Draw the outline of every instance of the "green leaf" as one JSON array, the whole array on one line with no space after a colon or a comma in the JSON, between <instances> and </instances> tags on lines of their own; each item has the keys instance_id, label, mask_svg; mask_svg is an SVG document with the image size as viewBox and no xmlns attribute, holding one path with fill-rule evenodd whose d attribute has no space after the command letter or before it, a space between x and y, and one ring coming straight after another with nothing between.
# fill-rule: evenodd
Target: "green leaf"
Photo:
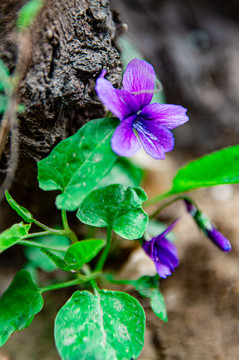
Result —
<instances>
[{"instance_id":1,"label":"green leaf","mask_svg":"<svg viewBox=\"0 0 239 360\"><path fill-rule=\"evenodd\" d=\"M105 245L105 240L99 239L87 239L89 240L84 240L76 243L70 246L66 253L64 260L68 263L68 267L71 269L77 269L81 268L84 264L90 262L100 251Z\"/></svg>"},{"instance_id":2,"label":"green leaf","mask_svg":"<svg viewBox=\"0 0 239 360\"><path fill-rule=\"evenodd\" d=\"M110 172L103 178L97 186L96 188L98 188L113 184L119 184L132 187L139 186L142 180L143 176L143 170L132 163L132 162L125 158L119 157Z\"/></svg>"},{"instance_id":3,"label":"green leaf","mask_svg":"<svg viewBox=\"0 0 239 360\"><path fill-rule=\"evenodd\" d=\"M147 200L147 196L141 188L131 188L116 184L114 184L91 192L85 199L81 205L77 213L77 216L79 220L88 225L100 227L110 227L119 235L130 240L140 238L143 234L147 226L148 220L148 215L142 210L142 202Z\"/></svg>"},{"instance_id":4,"label":"green leaf","mask_svg":"<svg viewBox=\"0 0 239 360\"><path fill-rule=\"evenodd\" d=\"M15 224L0 234L0 253L1 253L7 249L14 245L20 240L25 238L28 234L29 230L31 226L30 224L28 225L23 224L23 222L17 224Z\"/></svg>"},{"instance_id":5,"label":"green leaf","mask_svg":"<svg viewBox=\"0 0 239 360\"><path fill-rule=\"evenodd\" d=\"M8 106L8 97L2 94L0 94L0 114L5 112Z\"/></svg>"},{"instance_id":6,"label":"green leaf","mask_svg":"<svg viewBox=\"0 0 239 360\"><path fill-rule=\"evenodd\" d=\"M21 9L19 13L17 22L17 26L22 29L28 28L36 15L41 8L43 3L42 4L42 0L32 0L28 2L21 8Z\"/></svg>"},{"instance_id":7,"label":"green leaf","mask_svg":"<svg viewBox=\"0 0 239 360\"><path fill-rule=\"evenodd\" d=\"M226 148L202 157L189 163L184 167L179 170L174 179L172 188L168 194L175 194L196 189L196 188L213 186L221 184L232 184L239 183L239 167L238 163L239 157L239 145Z\"/></svg>"},{"instance_id":8,"label":"green leaf","mask_svg":"<svg viewBox=\"0 0 239 360\"><path fill-rule=\"evenodd\" d=\"M153 311L157 317L165 322L169 321L168 320L166 305L162 294L159 289L154 289L150 297L150 305Z\"/></svg>"},{"instance_id":9,"label":"green leaf","mask_svg":"<svg viewBox=\"0 0 239 360\"><path fill-rule=\"evenodd\" d=\"M55 326L55 343L62 360L88 360L92 359L105 360L123 360L136 359L139 355L142 349L144 340L145 316L143 309L136 299L125 293L101 290L95 296L86 291L76 291L68 301L61 309L56 317Z\"/></svg>"},{"instance_id":10,"label":"green leaf","mask_svg":"<svg viewBox=\"0 0 239 360\"><path fill-rule=\"evenodd\" d=\"M101 239L90 239L86 240L83 240L74 244L70 246L65 255L64 260L52 252L48 250L44 249L40 250L44 253L55 263L57 267L64 271L78 270L86 263L90 262L99 252L105 245L105 241Z\"/></svg>"},{"instance_id":11,"label":"green leaf","mask_svg":"<svg viewBox=\"0 0 239 360\"><path fill-rule=\"evenodd\" d=\"M144 276L135 281L131 283L140 294L141 296L150 298L150 304L153 311L160 319L166 322L167 322L168 318L167 317L167 312L165 302L162 294L159 289L158 280L158 275L157 275L153 277L149 276Z\"/></svg>"},{"instance_id":12,"label":"green leaf","mask_svg":"<svg viewBox=\"0 0 239 360\"><path fill-rule=\"evenodd\" d=\"M0 91L4 91L5 89L10 90L11 90L10 75L8 68L7 68L4 63L0 58Z\"/></svg>"},{"instance_id":13,"label":"green leaf","mask_svg":"<svg viewBox=\"0 0 239 360\"><path fill-rule=\"evenodd\" d=\"M42 252L40 248L30 247L31 246L27 247L24 247L24 253L26 257L31 265L31 266L39 268L47 272L51 272L57 269L57 268L56 264L51 261L46 254ZM37 239L37 243L39 243L43 245L49 245L56 247L66 247L70 245L70 241L68 237L64 236L54 235L45 235L47 236L38 237ZM51 252L54 254L58 254L60 252L53 252L55 251Z\"/></svg>"},{"instance_id":14,"label":"green leaf","mask_svg":"<svg viewBox=\"0 0 239 360\"><path fill-rule=\"evenodd\" d=\"M25 208L19 205L12 197L6 189L5 194L6 199L11 207L17 212L19 216L23 218L26 222L31 223L34 221L33 215Z\"/></svg>"},{"instance_id":15,"label":"green leaf","mask_svg":"<svg viewBox=\"0 0 239 360\"><path fill-rule=\"evenodd\" d=\"M2 346L8 339L12 333L18 330L21 330L29 326L35 314L36 314L42 309L43 305L43 299L41 295L40 290L34 283L29 272L25 270L21 270L15 277L9 287L6 291L2 296L0 300L0 346Z\"/></svg>"},{"instance_id":16,"label":"green leaf","mask_svg":"<svg viewBox=\"0 0 239 360\"><path fill-rule=\"evenodd\" d=\"M62 194L58 195L56 201L56 206L60 209L72 210L73 211L77 209L84 198L98 183L109 171L112 167L118 156L111 150L111 137L115 129L118 124L118 120L114 118L107 118L105 119L99 119L91 121L86 124L74 135L64 140L56 146L48 157L38 162L38 177L40 188L44 190L61 190Z\"/></svg>"}]
</instances>

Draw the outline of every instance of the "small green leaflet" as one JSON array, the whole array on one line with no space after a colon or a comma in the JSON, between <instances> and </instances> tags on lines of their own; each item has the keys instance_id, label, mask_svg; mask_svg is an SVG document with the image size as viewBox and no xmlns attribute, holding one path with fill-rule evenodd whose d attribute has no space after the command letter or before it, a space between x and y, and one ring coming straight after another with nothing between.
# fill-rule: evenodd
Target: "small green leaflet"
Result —
<instances>
[{"instance_id":1,"label":"small green leaflet","mask_svg":"<svg viewBox=\"0 0 239 360\"><path fill-rule=\"evenodd\" d=\"M38 162L38 178L40 188L47 191L52 190L61 190L62 194L58 195L56 199L56 204L57 208L72 211L76 210L86 195L95 188L99 181L110 171L118 156L112 151L110 142L113 133L119 122L116 118L112 118L101 119L93 120L84 125L76 134L62 141L56 146L48 157Z\"/></svg>"},{"instance_id":2,"label":"small green leaflet","mask_svg":"<svg viewBox=\"0 0 239 360\"><path fill-rule=\"evenodd\" d=\"M24 253L29 262L28 265L32 268L39 268L43 270L44 271L49 272L53 271L57 269L57 267L46 255L42 253L41 248L38 248L27 246L25 247L24 248ZM68 237L64 236L54 235L45 235L47 236L38 237L36 242L45 245L49 245L56 247L66 247L70 245L70 241ZM56 252L52 254L59 254L59 252Z\"/></svg>"},{"instance_id":3,"label":"small green leaflet","mask_svg":"<svg viewBox=\"0 0 239 360\"><path fill-rule=\"evenodd\" d=\"M167 317L167 312L165 302L162 294L159 289L158 279L158 275L157 275L153 277L149 276L144 276L135 281L131 283L139 293L140 295L144 297L148 297L150 300L150 304L153 311L157 316L158 317L165 322L167 322L168 318Z\"/></svg>"},{"instance_id":4,"label":"small green leaflet","mask_svg":"<svg viewBox=\"0 0 239 360\"><path fill-rule=\"evenodd\" d=\"M0 91L11 90L10 75L8 68L7 68L4 63L0 58Z\"/></svg>"},{"instance_id":5,"label":"small green leaflet","mask_svg":"<svg viewBox=\"0 0 239 360\"><path fill-rule=\"evenodd\" d=\"M48 256L61 270L66 271L77 270L81 268L84 264L90 262L99 252L105 245L105 241L101 239L91 239L87 240L83 240L72 245L68 249L65 255L64 260L52 252L42 248L42 252Z\"/></svg>"},{"instance_id":6,"label":"small green leaflet","mask_svg":"<svg viewBox=\"0 0 239 360\"><path fill-rule=\"evenodd\" d=\"M31 0L25 4L21 9L18 16L17 25L20 29L23 29L28 28L36 15L41 8L43 4L43 1L41 0Z\"/></svg>"},{"instance_id":7,"label":"small green leaflet","mask_svg":"<svg viewBox=\"0 0 239 360\"><path fill-rule=\"evenodd\" d=\"M88 225L100 227L110 227L119 235L130 240L141 238L148 224L148 215L142 210L142 203L147 200L147 196L141 188L132 188L124 186L118 184L114 184L92 191L85 199L82 203L77 213L77 216L79 220Z\"/></svg>"},{"instance_id":8,"label":"small green leaflet","mask_svg":"<svg viewBox=\"0 0 239 360\"><path fill-rule=\"evenodd\" d=\"M172 188L167 195L175 194L196 189L196 188L213 186L221 184L232 184L239 183L239 145L225 148L218 151L202 157L189 163L184 167L179 170L174 179Z\"/></svg>"},{"instance_id":9,"label":"small green leaflet","mask_svg":"<svg viewBox=\"0 0 239 360\"><path fill-rule=\"evenodd\" d=\"M143 176L143 170L138 167L132 163L132 162L125 158L121 157L119 157L114 165L110 171L100 182L97 186L96 188L98 188L113 184L120 184L122 185L134 187L135 186L139 186L142 180Z\"/></svg>"},{"instance_id":10,"label":"small green leaflet","mask_svg":"<svg viewBox=\"0 0 239 360\"><path fill-rule=\"evenodd\" d=\"M15 224L0 234L0 253L1 253L12 246L16 244L20 240L24 239L28 234L31 225L26 225L21 222L22 223Z\"/></svg>"},{"instance_id":11,"label":"small green leaflet","mask_svg":"<svg viewBox=\"0 0 239 360\"><path fill-rule=\"evenodd\" d=\"M6 189L5 194L6 199L11 207L17 212L19 216L23 218L26 222L31 223L34 221L33 215L25 208L19 205L12 197Z\"/></svg>"},{"instance_id":12,"label":"small green leaflet","mask_svg":"<svg viewBox=\"0 0 239 360\"><path fill-rule=\"evenodd\" d=\"M21 270L15 277L9 287L5 292L0 299L0 346L2 346L8 339L13 332L24 329L24 328L28 327L33 319L34 315L38 313L42 309L43 305L43 299L41 295L40 290L34 283L29 272L25 270Z\"/></svg>"},{"instance_id":13,"label":"small green leaflet","mask_svg":"<svg viewBox=\"0 0 239 360\"><path fill-rule=\"evenodd\" d=\"M144 310L136 299L125 293L112 291L100 290L95 296L86 291L76 291L66 304L62 307L57 315L55 323L55 343L62 360L87 360L91 359L106 360L122 360L137 359L142 349L144 341L145 319Z\"/></svg>"}]
</instances>

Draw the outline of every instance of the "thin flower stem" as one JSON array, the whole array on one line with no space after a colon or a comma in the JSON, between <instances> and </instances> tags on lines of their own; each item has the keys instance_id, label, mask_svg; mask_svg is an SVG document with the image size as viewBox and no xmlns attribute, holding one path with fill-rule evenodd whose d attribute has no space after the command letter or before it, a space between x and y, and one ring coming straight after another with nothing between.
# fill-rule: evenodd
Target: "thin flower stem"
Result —
<instances>
[{"instance_id":1,"label":"thin flower stem","mask_svg":"<svg viewBox=\"0 0 239 360\"><path fill-rule=\"evenodd\" d=\"M69 247L56 247L48 245L46 245L27 240L28 241L23 240L19 240L17 244L19 245L28 246L39 248L43 248L48 250L60 252L66 252L68 248Z\"/></svg>"},{"instance_id":2,"label":"thin flower stem","mask_svg":"<svg viewBox=\"0 0 239 360\"><path fill-rule=\"evenodd\" d=\"M101 256L99 260L99 261L96 266L95 271L101 271L103 267L110 250L111 242L112 233L112 229L111 227L107 227L107 243Z\"/></svg>"},{"instance_id":3,"label":"thin flower stem","mask_svg":"<svg viewBox=\"0 0 239 360\"><path fill-rule=\"evenodd\" d=\"M186 196L179 196L169 201L162 205L152 213L149 217L151 219L158 215L159 213L167 207L174 203L175 202L181 200L187 200L191 202L192 203L194 203L192 199Z\"/></svg>"},{"instance_id":4,"label":"thin flower stem","mask_svg":"<svg viewBox=\"0 0 239 360\"><path fill-rule=\"evenodd\" d=\"M73 243L79 242L78 241L76 234L70 229L67 218L66 210L62 210L61 212L62 216L62 220L63 226L67 233L67 235L70 239L72 242Z\"/></svg>"},{"instance_id":5,"label":"thin flower stem","mask_svg":"<svg viewBox=\"0 0 239 360\"><path fill-rule=\"evenodd\" d=\"M152 205L165 199L165 198L170 196L174 194L171 194L171 191L168 191L165 193L157 195L154 197L145 202L144 205L146 207L150 205Z\"/></svg>"}]
</instances>

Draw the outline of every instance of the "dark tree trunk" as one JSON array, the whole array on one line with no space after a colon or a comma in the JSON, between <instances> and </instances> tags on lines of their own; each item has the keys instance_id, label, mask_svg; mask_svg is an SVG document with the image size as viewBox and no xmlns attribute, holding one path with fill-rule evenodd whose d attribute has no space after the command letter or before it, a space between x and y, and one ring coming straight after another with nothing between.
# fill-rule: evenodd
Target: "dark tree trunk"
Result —
<instances>
[{"instance_id":1,"label":"dark tree trunk","mask_svg":"<svg viewBox=\"0 0 239 360\"><path fill-rule=\"evenodd\" d=\"M108 0L48 0L38 14L29 30L23 34L16 31L16 22L19 10L28 1L24 0L1 0L0 9L0 57L5 63L11 72L20 71L20 79L17 95L17 102L25 105L25 112L18 116L19 124L19 133L15 140L19 142L19 150L17 166L11 191L16 195L18 200L24 199L23 205L34 206L37 211L36 201L43 203L43 212L53 210L46 205L49 200L49 194L37 193L37 161L48 155L51 150L60 140L74 133L86 122L105 114L105 110L97 98L94 90L96 78L100 75L102 69L106 69L110 80L115 86L119 86L121 77L121 66L119 53L115 46L114 42L116 35L120 30L120 23L111 11ZM10 154L9 138L0 161L0 169L3 180L8 171L9 159L17 154ZM8 218L4 204L0 211L0 227L6 225Z\"/></svg>"},{"instance_id":2,"label":"dark tree trunk","mask_svg":"<svg viewBox=\"0 0 239 360\"><path fill-rule=\"evenodd\" d=\"M21 78L18 94L18 102L25 105L25 112L19 116L20 125L19 132L20 149L18 165L15 180L19 184L32 187L36 185L36 162L47 155L52 148L62 139L73 133L88 120L99 117L105 113L94 92L95 81L103 69L107 69L109 78L115 85L119 85L121 72L121 65L118 52L114 45L114 41L116 34L116 25L109 7L109 2L105 0L98 1L94 0L53 0L47 1L27 33L23 35L16 32L16 21L18 11L26 1L2 0L0 6L0 36L1 40L0 51L0 58L5 61L11 72L20 64L21 68ZM7 168L6 155L1 162L1 169Z\"/></svg>"}]
</instances>

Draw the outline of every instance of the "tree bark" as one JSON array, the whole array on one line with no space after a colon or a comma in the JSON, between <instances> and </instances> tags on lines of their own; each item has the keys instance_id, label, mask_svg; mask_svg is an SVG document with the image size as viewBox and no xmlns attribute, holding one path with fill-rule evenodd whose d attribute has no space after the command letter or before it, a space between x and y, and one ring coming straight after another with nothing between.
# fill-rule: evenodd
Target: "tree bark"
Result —
<instances>
[{"instance_id":1,"label":"tree bark","mask_svg":"<svg viewBox=\"0 0 239 360\"><path fill-rule=\"evenodd\" d=\"M18 141L19 149L18 154L11 154L11 133L0 160L0 184L9 172L9 159L17 160L17 166L10 192L19 203L33 211L34 215L42 220L52 224L59 222L54 206L54 193L46 193L38 189L37 176L37 161L47 156L54 146L64 138L76 132L83 124L92 119L105 115L106 111L94 92L95 81L103 69L107 69L107 77L116 86L120 85L122 71L119 53L114 43L116 36L121 30L121 24L117 14L112 14L108 0L47 0L28 31L23 34L16 31L16 23L19 10L28 0L1 0L0 7L0 56L12 74L17 71L20 78L17 94L17 102L25 105L25 111L18 116L19 128L17 138L13 141ZM0 231L12 224L13 220L19 221L19 217L15 219L9 205L2 201L0 209Z\"/></svg>"},{"instance_id":2,"label":"tree bark","mask_svg":"<svg viewBox=\"0 0 239 360\"><path fill-rule=\"evenodd\" d=\"M0 35L1 39L0 50L0 56L13 74L15 69L21 68L21 78L17 95L18 103L24 104L25 110L19 117L19 149L17 170L15 176L15 182L28 187L36 187L36 162L47 156L53 147L62 139L76 132L78 128L91 119L104 115L105 111L97 98L94 90L96 78L100 75L102 69L106 69L110 80L115 86L119 85L121 74L121 65L118 51L114 44L116 33L116 25L107 0L47 0L27 33L22 34L16 32L16 21L19 10L28 1L24 0L1 0L0 9ZM0 162L1 171L6 173L8 165L9 151L9 143Z\"/></svg>"}]
</instances>

